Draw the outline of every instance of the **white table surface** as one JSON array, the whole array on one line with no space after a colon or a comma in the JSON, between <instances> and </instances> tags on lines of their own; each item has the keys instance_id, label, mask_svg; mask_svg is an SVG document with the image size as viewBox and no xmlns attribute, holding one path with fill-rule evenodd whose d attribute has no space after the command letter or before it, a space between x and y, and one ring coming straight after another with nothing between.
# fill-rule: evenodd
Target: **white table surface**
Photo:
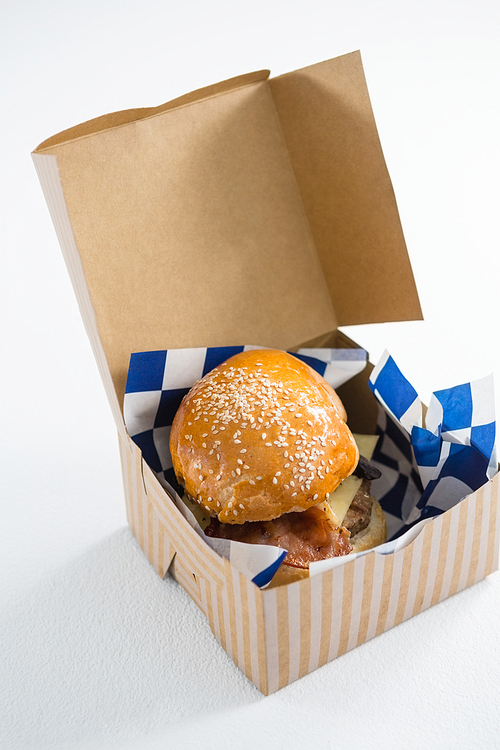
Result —
<instances>
[{"instance_id":1,"label":"white table surface","mask_svg":"<svg viewBox=\"0 0 500 750\"><path fill-rule=\"evenodd\" d=\"M361 327L349 334L369 349L375 361L387 347L425 400L434 390L500 371L499 310L500 6L496 0L343 2L276 0L192 2L109 0L62 0L4 2L0 26L1 84L1 340L2 344L0 586L0 746L8 750L174 748L499 748L500 578L499 572L267 698L248 682L214 640L202 615L173 579L160 581L140 552L126 525L116 432L29 152L45 138L67 127L113 110L158 104L209 83L268 66L275 75L360 48L377 123L396 194L426 322Z\"/></svg>"}]
</instances>

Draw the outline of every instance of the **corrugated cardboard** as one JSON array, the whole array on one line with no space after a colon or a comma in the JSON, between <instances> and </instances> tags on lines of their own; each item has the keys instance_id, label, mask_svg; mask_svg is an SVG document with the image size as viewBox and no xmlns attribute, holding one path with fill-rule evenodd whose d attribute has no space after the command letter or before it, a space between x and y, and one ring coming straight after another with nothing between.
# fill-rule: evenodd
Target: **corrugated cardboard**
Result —
<instances>
[{"instance_id":1,"label":"corrugated cardboard","mask_svg":"<svg viewBox=\"0 0 500 750\"><path fill-rule=\"evenodd\" d=\"M420 318L421 312L392 188L377 133L358 52L275 78L264 70L203 89L159 107L110 114L56 135L38 146L33 156L119 431L129 523L148 559L161 577L169 570L206 614L212 631L237 664L261 691L268 694L491 572L498 564L498 484L495 480L428 525L408 547L393 555L369 554L322 575L284 587L262 591L213 552L184 520L127 434L121 411L128 363L131 352L178 347L256 344L289 349L312 341L326 345L340 338L337 325ZM374 405L363 375L345 386L342 392L354 430L365 431L373 426Z\"/></svg>"}]
</instances>

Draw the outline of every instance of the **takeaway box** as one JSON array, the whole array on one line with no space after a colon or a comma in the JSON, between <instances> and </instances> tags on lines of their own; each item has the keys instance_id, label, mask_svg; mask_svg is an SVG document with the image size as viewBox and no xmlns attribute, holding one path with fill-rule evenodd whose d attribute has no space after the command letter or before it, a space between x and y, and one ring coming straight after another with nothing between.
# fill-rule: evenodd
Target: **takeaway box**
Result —
<instances>
[{"instance_id":1,"label":"takeaway box","mask_svg":"<svg viewBox=\"0 0 500 750\"><path fill-rule=\"evenodd\" d=\"M113 113L71 128L43 142L32 154L118 429L129 524L141 547L159 576L172 575L205 613L214 636L251 681L267 695L494 571L498 563L498 481L496 477L443 513L428 520L409 543L388 555L373 551L307 579L278 588L261 588L207 544L181 513L125 426L123 407L129 361L133 353L249 344L295 350L298 346L356 349L357 345L337 330L342 325L421 318L421 311L392 188L377 133L359 53L353 53L274 78L262 70L196 91L161 106ZM367 385L370 366L339 388L353 431L374 432L378 407Z\"/></svg>"}]
</instances>

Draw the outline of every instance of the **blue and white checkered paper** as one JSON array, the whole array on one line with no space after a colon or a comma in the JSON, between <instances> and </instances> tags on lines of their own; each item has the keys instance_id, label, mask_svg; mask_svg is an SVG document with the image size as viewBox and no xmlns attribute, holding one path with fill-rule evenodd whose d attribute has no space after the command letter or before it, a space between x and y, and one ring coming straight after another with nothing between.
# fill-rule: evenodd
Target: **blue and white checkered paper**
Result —
<instances>
[{"instance_id":1,"label":"blue and white checkered paper","mask_svg":"<svg viewBox=\"0 0 500 750\"><path fill-rule=\"evenodd\" d=\"M250 545L231 541L205 537L194 517L181 499L182 490L177 484L173 470L169 447L169 438L172 421L183 398L195 382L228 358L245 350L263 348L254 346L178 349L135 353L131 355L124 402L124 418L129 435L140 448L144 459L176 502L179 508L191 524L217 553L229 559L234 566L260 586L267 586L286 554L282 549L265 545ZM363 370L367 361L367 352L362 349L302 349L293 355L306 362L318 372L335 388Z\"/></svg>"},{"instance_id":2,"label":"blue and white checkered paper","mask_svg":"<svg viewBox=\"0 0 500 750\"><path fill-rule=\"evenodd\" d=\"M372 484L374 494L380 499L388 521L389 535L401 534L411 525L447 510L491 479L498 471L495 442L494 384L492 376L433 393L426 412L414 388L403 375L390 355L386 351L371 374L369 385L383 408L379 421L378 430L380 437L373 459L382 471L382 477Z\"/></svg>"}]
</instances>

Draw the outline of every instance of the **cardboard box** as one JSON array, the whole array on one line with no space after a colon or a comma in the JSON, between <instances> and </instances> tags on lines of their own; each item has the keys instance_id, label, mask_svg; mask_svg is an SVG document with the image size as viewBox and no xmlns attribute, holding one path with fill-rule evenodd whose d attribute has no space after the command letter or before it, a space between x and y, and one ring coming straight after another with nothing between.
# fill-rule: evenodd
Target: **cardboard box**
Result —
<instances>
[{"instance_id":1,"label":"cardboard box","mask_svg":"<svg viewBox=\"0 0 500 750\"><path fill-rule=\"evenodd\" d=\"M129 522L140 545L160 577L170 572L207 616L212 632L235 662L262 692L267 695L494 571L498 565L498 477L429 523L407 547L389 556L373 552L320 575L280 588L261 590L208 547L179 512L125 430L122 409L128 363L131 352L169 348L253 344L276 347L356 345L336 330L341 325L421 318L421 312L393 192L374 121L358 52L274 78L266 71L245 75L195 92L158 107L114 113L85 123L46 140L32 154L118 428ZM340 389L353 430L364 433L374 429L376 406L363 373Z\"/></svg>"}]
</instances>

